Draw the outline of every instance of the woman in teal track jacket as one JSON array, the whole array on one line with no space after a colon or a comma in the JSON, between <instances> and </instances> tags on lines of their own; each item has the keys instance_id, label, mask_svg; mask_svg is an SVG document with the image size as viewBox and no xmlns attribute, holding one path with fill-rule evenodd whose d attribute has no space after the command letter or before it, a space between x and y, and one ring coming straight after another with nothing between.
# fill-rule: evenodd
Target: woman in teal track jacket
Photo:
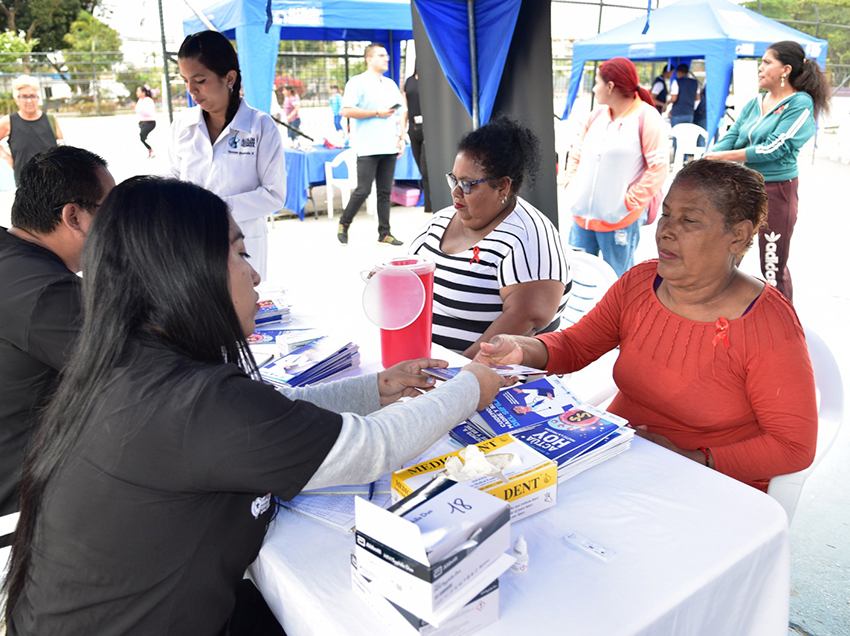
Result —
<instances>
[{"instance_id":1,"label":"woman in teal track jacket","mask_svg":"<svg viewBox=\"0 0 850 636\"><path fill-rule=\"evenodd\" d=\"M766 50L759 68L759 87L767 90L748 103L735 123L721 140L712 147L706 158L743 162L763 175L769 198L767 226L761 228L759 239L760 247L761 270L766 280L777 287L790 302L794 293L787 265L790 242L797 216L798 157L800 149L816 131L815 117L828 109L830 93L828 81L815 60L806 58L803 48L797 42L785 41L773 44Z\"/></svg>"}]
</instances>

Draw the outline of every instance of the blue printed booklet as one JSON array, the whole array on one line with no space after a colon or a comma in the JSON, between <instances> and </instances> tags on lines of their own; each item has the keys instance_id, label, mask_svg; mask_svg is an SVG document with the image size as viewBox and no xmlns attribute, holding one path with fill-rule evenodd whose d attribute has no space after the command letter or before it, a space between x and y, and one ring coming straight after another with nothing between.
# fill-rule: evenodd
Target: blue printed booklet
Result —
<instances>
[{"instance_id":1,"label":"blue printed booklet","mask_svg":"<svg viewBox=\"0 0 850 636\"><path fill-rule=\"evenodd\" d=\"M495 372L504 377L518 376L545 376L547 371L521 365L499 365L491 367ZM461 371L463 367L451 367L445 368L434 367L422 369L422 372L426 374L442 380L448 380L457 376Z\"/></svg>"},{"instance_id":2,"label":"blue printed booklet","mask_svg":"<svg viewBox=\"0 0 850 636\"><path fill-rule=\"evenodd\" d=\"M629 448L634 433L624 418L582 402L554 375L539 380L502 390L492 404L463 422L450 432L451 440L464 446L479 443L509 432L516 438L558 464L559 482Z\"/></svg>"},{"instance_id":3,"label":"blue printed booklet","mask_svg":"<svg viewBox=\"0 0 850 636\"><path fill-rule=\"evenodd\" d=\"M278 322L286 323L291 321L290 308L279 296L274 298L261 298L258 303L259 307L255 319L255 325L261 325Z\"/></svg>"},{"instance_id":4,"label":"blue printed booklet","mask_svg":"<svg viewBox=\"0 0 850 636\"><path fill-rule=\"evenodd\" d=\"M271 384L295 387L316 383L340 372L359 366L358 346L343 339L325 336L297 349L290 353L264 365L259 369L261 377Z\"/></svg>"},{"instance_id":5,"label":"blue printed booklet","mask_svg":"<svg viewBox=\"0 0 850 636\"><path fill-rule=\"evenodd\" d=\"M549 376L544 378L502 390L492 403L485 409L476 413L471 419L488 437L495 437L507 433L514 433L528 429L554 418L558 418L578 407L582 402L564 386L556 376Z\"/></svg>"},{"instance_id":6,"label":"blue printed booklet","mask_svg":"<svg viewBox=\"0 0 850 636\"><path fill-rule=\"evenodd\" d=\"M277 336L282 335L288 336L305 332L312 331L310 328L292 328L290 329L259 329L254 331L247 339L248 345L263 344L275 344Z\"/></svg>"}]
</instances>

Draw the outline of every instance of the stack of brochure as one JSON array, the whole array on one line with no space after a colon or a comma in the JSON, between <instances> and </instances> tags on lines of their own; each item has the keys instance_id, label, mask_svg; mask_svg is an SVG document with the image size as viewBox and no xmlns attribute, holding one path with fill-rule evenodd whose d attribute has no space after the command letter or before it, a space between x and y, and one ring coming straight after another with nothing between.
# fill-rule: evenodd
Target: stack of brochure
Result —
<instances>
[{"instance_id":1,"label":"stack of brochure","mask_svg":"<svg viewBox=\"0 0 850 636\"><path fill-rule=\"evenodd\" d=\"M491 405L475 414L451 431L451 438L462 445L475 444L508 433L558 464L558 481L561 482L629 448L634 432L623 418L583 402L570 392L555 375L502 390Z\"/></svg>"},{"instance_id":2,"label":"stack of brochure","mask_svg":"<svg viewBox=\"0 0 850 636\"><path fill-rule=\"evenodd\" d=\"M349 369L358 367L360 362L359 346L345 340L329 336L325 336L295 350L260 367L260 375L268 383L279 386L298 387L319 382Z\"/></svg>"},{"instance_id":3,"label":"stack of brochure","mask_svg":"<svg viewBox=\"0 0 850 636\"><path fill-rule=\"evenodd\" d=\"M261 297L258 303L259 307L255 319L255 324L259 326L274 323L287 323L291 321L290 306L286 304L283 298L283 292L278 292L268 297Z\"/></svg>"}]
</instances>

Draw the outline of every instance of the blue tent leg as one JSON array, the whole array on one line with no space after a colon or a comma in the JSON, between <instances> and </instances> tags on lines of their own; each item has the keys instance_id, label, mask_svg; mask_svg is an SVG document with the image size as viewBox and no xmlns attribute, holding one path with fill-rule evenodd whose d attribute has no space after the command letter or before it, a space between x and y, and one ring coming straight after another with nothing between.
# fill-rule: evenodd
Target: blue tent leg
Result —
<instances>
[{"instance_id":1,"label":"blue tent leg","mask_svg":"<svg viewBox=\"0 0 850 636\"><path fill-rule=\"evenodd\" d=\"M250 24L236 27L236 35L237 51L240 64L245 99L250 106L269 113L271 104L271 98L274 82L281 27L277 25L272 25L267 34L264 24Z\"/></svg>"}]
</instances>

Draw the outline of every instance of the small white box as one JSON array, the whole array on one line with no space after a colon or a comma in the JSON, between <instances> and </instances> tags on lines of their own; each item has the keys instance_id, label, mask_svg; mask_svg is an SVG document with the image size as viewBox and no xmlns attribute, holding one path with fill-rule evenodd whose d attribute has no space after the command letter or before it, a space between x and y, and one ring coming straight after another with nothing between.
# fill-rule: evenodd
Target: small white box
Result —
<instances>
[{"instance_id":1,"label":"small white box","mask_svg":"<svg viewBox=\"0 0 850 636\"><path fill-rule=\"evenodd\" d=\"M497 621L498 617L499 589L498 579L494 581L439 627L435 627L376 593L368 586L368 582L359 572L356 565L356 557L352 554L352 564L351 571L353 588L356 594L372 608L388 626L393 634L399 636L465 636L472 634Z\"/></svg>"},{"instance_id":2,"label":"small white box","mask_svg":"<svg viewBox=\"0 0 850 636\"><path fill-rule=\"evenodd\" d=\"M440 626L513 564L514 558L503 553L510 547L510 511L506 504L469 486L448 480L435 480L387 510L382 509L361 498L355 498L356 528L356 554L359 572L367 580L370 590L386 598L434 626ZM443 536L452 547L442 551L443 540L432 542L432 553L441 555L430 559L425 549L434 535ZM423 531L415 521L432 520L440 517L440 522L430 524L443 532Z\"/></svg>"}]
</instances>

